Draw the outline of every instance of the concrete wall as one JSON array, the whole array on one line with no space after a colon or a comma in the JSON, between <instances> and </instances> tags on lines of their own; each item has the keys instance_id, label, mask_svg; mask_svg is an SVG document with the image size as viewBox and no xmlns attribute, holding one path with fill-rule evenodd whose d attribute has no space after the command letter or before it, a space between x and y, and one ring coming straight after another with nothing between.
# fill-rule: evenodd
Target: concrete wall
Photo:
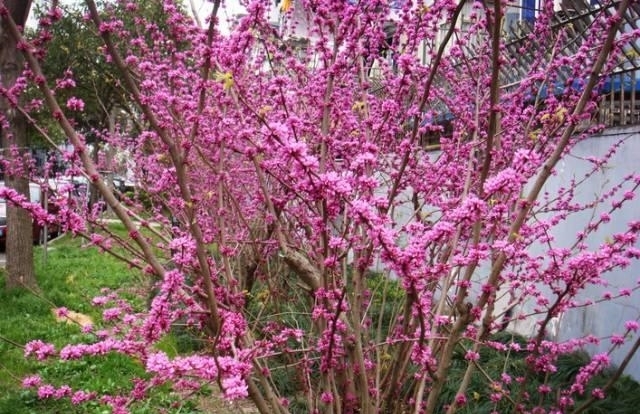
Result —
<instances>
[{"instance_id":1,"label":"concrete wall","mask_svg":"<svg viewBox=\"0 0 640 414\"><path fill-rule=\"evenodd\" d=\"M579 143L572 152L558 168L558 174L548 181L547 189L552 191L561 186L566 186L572 178L582 177L587 171L588 163L582 158L590 156L602 156L615 144L624 138L624 142L608 164L606 168L591 178L578 189L576 196L579 201L586 202L593 199L595 194L600 194L610 189L628 175L640 173L640 125L632 127L607 129L602 135L593 137ZM640 291L635 291L629 296L583 308L574 309L564 314L559 320L557 335L559 341L591 334L597 337L606 337L612 334L623 334L625 321L638 319L640 315ZM637 286L640 279L640 262L634 261L628 268L608 273L605 277L609 283L609 287L589 286L580 294L579 299L601 299L604 292L608 291L615 295L621 287L630 288ZM588 247L595 249L614 233L625 232L628 222L640 220L640 198L637 198L612 215L613 219L603 228L587 239ZM610 209L612 200L607 200L592 211L586 211L575 215L553 232L559 246L568 246L574 242L576 233L588 221L592 214L598 215ZM640 355L637 354L628 366L626 372L640 381ZM587 350L591 353L607 352L611 345L610 340L604 340L598 345L589 346ZM615 351L612 360L618 365L632 344L626 344L622 349Z\"/></svg>"},{"instance_id":2,"label":"concrete wall","mask_svg":"<svg viewBox=\"0 0 640 414\"><path fill-rule=\"evenodd\" d=\"M600 135L591 137L577 144L569 156L558 165L555 175L549 179L544 190L552 194L562 187L568 186L572 179L580 179L589 171L591 164L585 159L590 156L601 157L606 154L613 145L624 140L617 152L610 160L606 167L579 186L576 191L576 200L581 203L587 203L610 189L630 174L640 174L640 126L609 128ZM550 336L559 341L591 335L602 337L624 333L624 323L628 320L635 320L640 317L640 291L615 300L569 311L556 320L549 332ZM636 261L624 270L618 270L604 275L610 286L589 286L577 297L580 301L600 299L607 290L616 295L620 288L636 287L640 278L640 263ZM609 210L612 200L608 200L592 209L575 214L552 231L556 247L569 247L576 241L576 235L592 217ZM613 219L604 227L586 239L590 249L595 249L612 235L626 230L628 222L640 219L640 196L612 215ZM511 322L508 329L530 337L536 331L536 323L540 317L530 317L523 320ZM402 196L407 202L396 209L395 220L400 226L412 217L412 210L408 194ZM489 274L488 266L481 266L474 277L474 295L478 293L479 287ZM640 353L633 358L625 372L640 380ZM608 351L611 345L608 339L603 339L599 345L591 345L586 350L592 354ZM631 345L626 345L612 354L612 361L618 366ZM516 313L530 314L535 307L532 302L516 309ZM504 309L509 299L507 294L498 300L497 309ZM386 271L385 266L380 262L373 267L378 271ZM544 252L547 247L533 246L534 251ZM429 156L436 158L439 154L433 151Z\"/></svg>"}]
</instances>

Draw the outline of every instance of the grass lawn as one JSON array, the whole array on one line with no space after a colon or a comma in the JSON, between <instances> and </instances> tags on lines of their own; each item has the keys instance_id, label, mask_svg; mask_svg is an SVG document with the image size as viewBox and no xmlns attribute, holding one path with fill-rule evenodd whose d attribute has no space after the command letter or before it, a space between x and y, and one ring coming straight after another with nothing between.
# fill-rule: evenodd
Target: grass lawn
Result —
<instances>
[{"instance_id":1,"label":"grass lawn","mask_svg":"<svg viewBox=\"0 0 640 414\"><path fill-rule=\"evenodd\" d=\"M67 400L39 400L34 389L22 389L21 382L23 377L38 373L45 381L59 386L65 384L82 390L109 393L131 389L131 380L145 375L142 365L133 359L116 354L73 361L59 361L55 359L39 362L32 358L24 359L21 346L35 338L55 344L58 350L64 344L95 341L93 336L83 333L78 325L57 321L51 309L63 307L90 317L98 329L101 322L101 309L91 306L91 299L105 289L115 290L132 301L134 306L145 307L148 281L143 279L139 272L132 270L112 257L93 248L81 248L82 240L65 237L51 245L45 262L41 248L35 250L36 271L40 292L21 290L6 292L0 288L0 414L111 413L109 408L97 403L73 405ZM143 404L132 408L132 413L197 413L196 404L173 394L166 389L154 390L152 398ZM175 337L168 336L158 348L175 355L177 346ZM4 286L4 274L0 274L0 287Z\"/></svg>"}]
</instances>

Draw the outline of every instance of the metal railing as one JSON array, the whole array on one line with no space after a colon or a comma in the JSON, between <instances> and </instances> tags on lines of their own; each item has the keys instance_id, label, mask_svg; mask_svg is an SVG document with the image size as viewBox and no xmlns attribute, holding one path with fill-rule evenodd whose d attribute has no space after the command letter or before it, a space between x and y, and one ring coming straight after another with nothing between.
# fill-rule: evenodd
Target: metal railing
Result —
<instances>
[{"instance_id":1,"label":"metal railing","mask_svg":"<svg viewBox=\"0 0 640 414\"><path fill-rule=\"evenodd\" d=\"M640 71L634 71L623 74L611 75L605 86L604 94L601 98L598 114L598 121L609 127L616 126L636 125L640 123Z\"/></svg>"}]
</instances>

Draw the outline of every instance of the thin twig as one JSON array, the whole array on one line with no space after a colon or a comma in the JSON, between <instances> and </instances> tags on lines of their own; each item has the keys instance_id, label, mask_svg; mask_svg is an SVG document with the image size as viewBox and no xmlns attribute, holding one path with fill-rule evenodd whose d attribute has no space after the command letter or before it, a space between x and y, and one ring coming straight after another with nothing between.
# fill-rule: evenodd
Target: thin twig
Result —
<instances>
[{"instance_id":1,"label":"thin twig","mask_svg":"<svg viewBox=\"0 0 640 414\"><path fill-rule=\"evenodd\" d=\"M19 348L23 349L26 347L12 340L1 335L0 336L0 340L1 340L14 346Z\"/></svg>"}]
</instances>

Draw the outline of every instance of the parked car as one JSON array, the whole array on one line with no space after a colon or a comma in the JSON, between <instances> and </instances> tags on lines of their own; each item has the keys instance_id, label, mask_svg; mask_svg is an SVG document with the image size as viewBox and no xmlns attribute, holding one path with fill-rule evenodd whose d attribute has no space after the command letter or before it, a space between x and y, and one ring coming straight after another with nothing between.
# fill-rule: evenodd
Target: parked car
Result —
<instances>
[{"instance_id":1,"label":"parked car","mask_svg":"<svg viewBox=\"0 0 640 414\"><path fill-rule=\"evenodd\" d=\"M0 249L5 249L7 236L7 203L4 198L0 198ZM33 203L40 203L44 208L44 199L45 200L41 186L39 184L31 182L29 183L30 201ZM32 233L33 242L36 244L40 243L43 239L44 229L37 221L33 220ZM49 237L56 236L59 230L57 226L48 226L47 231ZM57 208L54 203L48 203L47 206L49 213L56 214ZM0 188L5 186L4 182L0 181Z\"/></svg>"},{"instance_id":2,"label":"parked car","mask_svg":"<svg viewBox=\"0 0 640 414\"><path fill-rule=\"evenodd\" d=\"M48 179L48 186L51 191L51 195L56 195L59 197L65 198L72 201L77 206L86 206L89 201L89 187L88 180L83 177L76 177L63 176L53 179Z\"/></svg>"}]
</instances>

